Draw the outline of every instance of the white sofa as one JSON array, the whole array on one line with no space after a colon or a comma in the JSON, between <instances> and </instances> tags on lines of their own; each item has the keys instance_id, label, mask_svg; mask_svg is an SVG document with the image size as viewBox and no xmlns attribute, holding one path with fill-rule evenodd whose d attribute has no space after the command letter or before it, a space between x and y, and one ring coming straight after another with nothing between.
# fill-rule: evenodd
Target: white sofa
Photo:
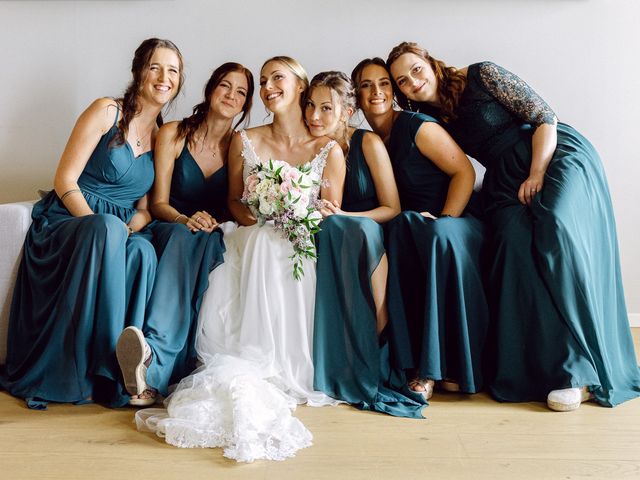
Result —
<instances>
[{"instance_id":1,"label":"white sofa","mask_svg":"<svg viewBox=\"0 0 640 480\"><path fill-rule=\"evenodd\" d=\"M21 257L24 240L31 222L31 211L35 200L31 201L6 204L0 204L0 365L5 364L7 347L7 333L12 296L16 277Z\"/></svg>"}]
</instances>

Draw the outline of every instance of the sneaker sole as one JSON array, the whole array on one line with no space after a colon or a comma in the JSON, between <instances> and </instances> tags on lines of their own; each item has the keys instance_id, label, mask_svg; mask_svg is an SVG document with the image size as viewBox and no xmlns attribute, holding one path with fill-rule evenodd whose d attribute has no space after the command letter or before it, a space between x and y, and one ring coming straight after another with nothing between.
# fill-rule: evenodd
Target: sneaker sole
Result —
<instances>
[{"instance_id":1,"label":"sneaker sole","mask_svg":"<svg viewBox=\"0 0 640 480\"><path fill-rule=\"evenodd\" d=\"M119 337L116 348L116 355L123 376L125 387L130 395L141 395L148 387L146 383L146 368L144 364L145 356L145 351L144 347L145 341L141 331L132 327L127 327Z\"/></svg>"},{"instance_id":2,"label":"sneaker sole","mask_svg":"<svg viewBox=\"0 0 640 480\"><path fill-rule=\"evenodd\" d=\"M580 406L582 402L572 403L574 404L568 404L557 402L547 400L547 404L549 409L560 412L565 412L577 410Z\"/></svg>"},{"instance_id":3,"label":"sneaker sole","mask_svg":"<svg viewBox=\"0 0 640 480\"><path fill-rule=\"evenodd\" d=\"M583 402L593 399L593 396L588 390L581 392L581 400L576 403L568 404L547 400L548 408L554 411L563 412L573 411L578 409Z\"/></svg>"}]
</instances>

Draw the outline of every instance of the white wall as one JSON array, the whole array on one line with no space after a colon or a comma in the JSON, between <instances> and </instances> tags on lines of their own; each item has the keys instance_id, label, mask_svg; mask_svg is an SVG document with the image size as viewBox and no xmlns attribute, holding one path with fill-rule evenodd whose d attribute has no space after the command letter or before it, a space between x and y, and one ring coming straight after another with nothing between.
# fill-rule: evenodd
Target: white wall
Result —
<instances>
[{"instance_id":1,"label":"white wall","mask_svg":"<svg viewBox=\"0 0 640 480\"><path fill-rule=\"evenodd\" d=\"M128 69L134 48L147 36L171 38L181 49L186 60L187 87L169 118L182 117L200 98L201 90L212 68L227 60L240 61L256 72L266 57L284 53L300 60L311 75L327 68L349 71L364 56L385 56L401 40L416 40L449 63L460 66L480 60L493 60L523 77L552 105L561 120L571 124L591 139L601 153L609 179L617 219L628 308L640 322L640 251L637 247L640 228L633 206L640 202L640 165L637 144L640 134L639 66L640 36L636 33L640 2L633 0L292 0L277 1L257 0L167 0L151 1L0 1L0 77L3 81L0 90L0 203L32 198L37 188L49 188L60 153L77 115L94 97L121 94L129 77ZM256 96L252 124L262 123L265 113Z\"/></svg>"}]
</instances>

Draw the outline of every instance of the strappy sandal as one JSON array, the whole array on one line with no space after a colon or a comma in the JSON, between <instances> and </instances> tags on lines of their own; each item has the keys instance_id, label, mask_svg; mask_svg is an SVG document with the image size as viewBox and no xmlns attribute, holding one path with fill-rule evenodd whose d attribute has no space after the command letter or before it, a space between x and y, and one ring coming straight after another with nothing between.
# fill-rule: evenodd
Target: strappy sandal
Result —
<instances>
[{"instance_id":1,"label":"strappy sandal","mask_svg":"<svg viewBox=\"0 0 640 480\"><path fill-rule=\"evenodd\" d=\"M122 372L125 386L130 395L135 395L139 396L148 391L154 390L146 384L146 379L147 369L151 362L152 357L151 350L145 339L141 330L135 327L128 327L123 330L118 340L116 348L116 356ZM140 399L131 399L135 401Z\"/></svg>"},{"instance_id":2,"label":"strappy sandal","mask_svg":"<svg viewBox=\"0 0 640 480\"><path fill-rule=\"evenodd\" d=\"M427 379L415 378L408 383L408 387L414 392L422 395L426 401L432 397L435 383L433 379ZM422 387L423 390L417 390L414 388L418 386Z\"/></svg>"},{"instance_id":3,"label":"strappy sandal","mask_svg":"<svg viewBox=\"0 0 640 480\"><path fill-rule=\"evenodd\" d=\"M155 404L158 396L157 390L149 388L145 390L140 394L130 398L129 405L140 407L145 407L150 406Z\"/></svg>"}]
</instances>

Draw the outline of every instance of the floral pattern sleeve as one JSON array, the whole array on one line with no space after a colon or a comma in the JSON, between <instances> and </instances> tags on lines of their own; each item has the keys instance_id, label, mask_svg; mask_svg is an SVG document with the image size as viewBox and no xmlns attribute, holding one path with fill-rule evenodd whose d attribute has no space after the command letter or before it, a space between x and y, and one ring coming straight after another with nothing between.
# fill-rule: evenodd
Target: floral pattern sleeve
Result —
<instances>
[{"instance_id":1,"label":"floral pattern sleeve","mask_svg":"<svg viewBox=\"0 0 640 480\"><path fill-rule=\"evenodd\" d=\"M512 113L526 122L538 126L542 124L554 124L556 119L555 113L543 99L525 82L514 74L491 62L483 62L479 67L479 74L482 85L493 97Z\"/></svg>"}]
</instances>

